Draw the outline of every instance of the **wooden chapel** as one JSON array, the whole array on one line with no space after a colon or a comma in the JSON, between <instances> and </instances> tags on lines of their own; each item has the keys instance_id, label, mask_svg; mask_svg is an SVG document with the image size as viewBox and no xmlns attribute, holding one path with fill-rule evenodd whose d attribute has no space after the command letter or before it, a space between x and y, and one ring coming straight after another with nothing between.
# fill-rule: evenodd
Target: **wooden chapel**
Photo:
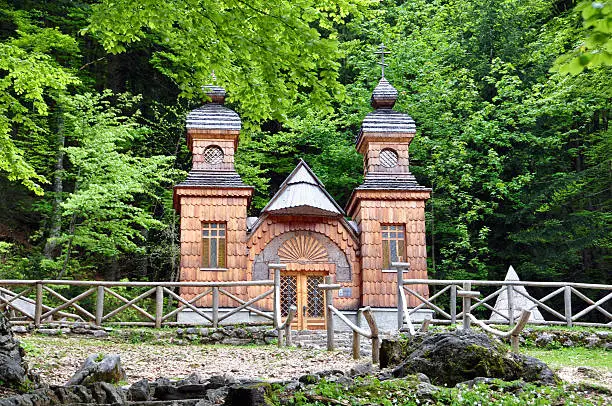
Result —
<instances>
[{"instance_id":1,"label":"wooden chapel","mask_svg":"<svg viewBox=\"0 0 612 406\"><path fill-rule=\"evenodd\" d=\"M364 118L356 148L364 157L364 182L353 191L345 211L332 198L306 162L300 161L258 217L246 217L254 188L243 183L234 166L235 152L238 146L241 122L237 113L224 106L226 91L218 86L208 86L210 102L190 112L186 121L188 146L193 155L193 165L186 180L174 187L174 207L180 215L181 241L180 281L235 281L272 279L269 263L282 263L288 266L281 276L281 307L285 313L292 304L305 311L298 313L298 327L303 329L324 328L323 294L317 286L327 274L343 287L335 293L334 305L349 315L362 306L372 306L377 318L395 323L397 294L396 272L389 264L396 261L410 262L411 270L404 278L427 278L425 232L425 204L431 190L420 185L409 171L409 146L416 132L415 123L409 116L393 109L399 92L383 76L373 92L370 104L375 109ZM233 291L236 296L246 300L262 292L258 287L244 287ZM180 295L189 300L200 292L198 288L182 288ZM237 303L223 296L221 306L234 307ZM198 307L210 307L210 297L199 300ZM269 300L260 305L261 310L270 311L273 303ZM426 286L414 286L426 298L428 293ZM178 320L190 320L193 314L182 312ZM243 314L240 320L245 321L254 315ZM420 303L412 297L409 307Z\"/></svg>"}]
</instances>

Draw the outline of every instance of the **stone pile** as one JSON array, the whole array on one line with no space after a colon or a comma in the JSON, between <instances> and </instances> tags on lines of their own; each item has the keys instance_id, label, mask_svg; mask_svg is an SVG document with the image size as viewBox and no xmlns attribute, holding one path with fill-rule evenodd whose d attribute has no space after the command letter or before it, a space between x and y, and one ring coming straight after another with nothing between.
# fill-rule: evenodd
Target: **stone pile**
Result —
<instances>
[{"instance_id":1,"label":"stone pile","mask_svg":"<svg viewBox=\"0 0 612 406\"><path fill-rule=\"evenodd\" d=\"M216 329L212 328L199 328L193 327L176 329L176 334L177 338L176 343L181 344L181 340L185 340L205 344L215 344L238 345L256 344L260 345L274 343L277 338L277 331L268 326L248 326L244 327L238 326L224 326Z\"/></svg>"},{"instance_id":2,"label":"stone pile","mask_svg":"<svg viewBox=\"0 0 612 406\"><path fill-rule=\"evenodd\" d=\"M164 406L211 406L215 405L238 406L267 406L266 397L272 392L272 383L258 380L239 380L227 375L217 375L203 380L198 374L193 374L183 380L173 381L166 378L160 378L151 382L145 379L139 381L128 387L121 388L106 382L97 382L84 385L52 386L37 389L26 394L0 399L0 406L92 405L118 405L141 406L157 405ZM302 376L293 380L274 383L284 385L287 392L302 390L316 384L323 378L331 382L337 382L352 386L355 377L373 372L371 364L363 364L346 373L334 370Z\"/></svg>"},{"instance_id":3,"label":"stone pile","mask_svg":"<svg viewBox=\"0 0 612 406\"><path fill-rule=\"evenodd\" d=\"M28 375L28 369L23 357L25 355L23 350L15 339L9 323L2 313L0 313L0 381L4 386L15 387L22 386L34 378Z\"/></svg>"}]
</instances>

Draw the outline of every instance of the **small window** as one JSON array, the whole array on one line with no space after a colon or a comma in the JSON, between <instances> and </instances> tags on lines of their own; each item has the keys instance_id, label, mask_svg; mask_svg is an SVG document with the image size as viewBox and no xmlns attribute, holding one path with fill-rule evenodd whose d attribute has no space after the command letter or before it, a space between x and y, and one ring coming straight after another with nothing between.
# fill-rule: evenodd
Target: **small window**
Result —
<instances>
[{"instance_id":1,"label":"small window","mask_svg":"<svg viewBox=\"0 0 612 406\"><path fill-rule=\"evenodd\" d=\"M388 168L392 168L397 166L398 164L398 155L396 151L392 149L383 149L380 153L380 163L383 167Z\"/></svg>"},{"instance_id":2,"label":"small window","mask_svg":"<svg viewBox=\"0 0 612 406\"><path fill-rule=\"evenodd\" d=\"M217 146L208 146L204 151L203 158L204 156L204 162L211 165L216 165L222 163L224 158L224 154L221 148Z\"/></svg>"},{"instance_id":3,"label":"small window","mask_svg":"<svg viewBox=\"0 0 612 406\"><path fill-rule=\"evenodd\" d=\"M402 262L406 260L405 241L405 226L401 225L381 225L382 235L383 257L383 269L391 269L391 262Z\"/></svg>"},{"instance_id":4,"label":"small window","mask_svg":"<svg viewBox=\"0 0 612 406\"><path fill-rule=\"evenodd\" d=\"M223 223L202 223L202 268L226 268L226 225Z\"/></svg>"}]
</instances>

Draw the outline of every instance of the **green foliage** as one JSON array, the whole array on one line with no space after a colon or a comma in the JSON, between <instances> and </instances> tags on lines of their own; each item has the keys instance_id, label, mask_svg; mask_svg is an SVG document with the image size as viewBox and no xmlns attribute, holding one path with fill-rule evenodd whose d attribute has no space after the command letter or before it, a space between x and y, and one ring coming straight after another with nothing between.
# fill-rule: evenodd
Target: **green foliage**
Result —
<instances>
[{"instance_id":1,"label":"green foliage","mask_svg":"<svg viewBox=\"0 0 612 406\"><path fill-rule=\"evenodd\" d=\"M544 349L530 348L524 349L522 346L520 351L542 360L548 364L551 368L572 367L578 367L582 366L611 371L612 365L609 359L609 350L601 348L587 348L583 347L565 348L548 348Z\"/></svg>"},{"instance_id":2,"label":"green foliage","mask_svg":"<svg viewBox=\"0 0 612 406\"><path fill-rule=\"evenodd\" d=\"M495 380L489 383L479 383L470 388L464 385L454 388L441 387L430 395L425 397L417 395L417 381L411 376L406 378L381 381L372 377L367 377L357 381L353 386L348 387L323 380L309 392L297 392L283 401L291 405L323 405L328 403L314 399L319 396L352 405L372 404L388 406L401 405L435 404L442 405L523 405L528 404L545 405L554 404L577 405L594 405L603 404L605 398L601 394L582 392L581 388L567 385L552 387L520 382L506 382L499 380Z\"/></svg>"},{"instance_id":3,"label":"green foliage","mask_svg":"<svg viewBox=\"0 0 612 406\"><path fill-rule=\"evenodd\" d=\"M163 227L163 223L153 217L147 207L142 207L138 202L159 198L163 185L172 183L175 173L170 168L172 158L163 156L139 157L130 153L130 146L137 140L147 136L148 131L136 123L135 117L120 116L120 111L106 100L111 95L96 96L92 94L77 95L65 103L71 112L66 114L66 120L76 144L65 149L74 170L75 191L62 203L63 217L73 219L73 232L67 231L61 238L61 242L72 241L73 246L107 257L115 257L124 252L138 252L141 248L134 241L143 239L142 230ZM135 100L123 100L119 98L115 103L127 103L125 109Z\"/></svg>"},{"instance_id":4,"label":"green foliage","mask_svg":"<svg viewBox=\"0 0 612 406\"><path fill-rule=\"evenodd\" d=\"M584 0L576 8L576 12L580 12L583 20L583 26L586 32L584 40L571 52L558 58L553 70L574 75L581 73L586 69L601 66L612 66L612 3L608 1L599 2L599 1Z\"/></svg>"},{"instance_id":5,"label":"green foliage","mask_svg":"<svg viewBox=\"0 0 612 406\"><path fill-rule=\"evenodd\" d=\"M328 101L330 97L342 99L344 90L337 81L340 64L336 26L349 19L359 19L371 0L322 2L310 0L293 1L277 0L272 2L260 0L245 2L238 0L213 1L199 0L162 2L135 0L117 1L104 1L93 6L90 26L85 30L99 37L106 50L113 53L126 52L131 44L145 42L156 45L157 49L151 60L155 67L178 84L184 96L203 98L202 86L213 81L211 74L230 91L232 101L239 101L244 116L253 120L280 118L304 89L311 101L321 107L329 106Z\"/></svg>"},{"instance_id":6,"label":"green foliage","mask_svg":"<svg viewBox=\"0 0 612 406\"><path fill-rule=\"evenodd\" d=\"M42 194L43 190L40 184L47 181L41 176L24 156L24 151L15 144L14 135L25 134L29 136L45 132L38 122L36 117L49 115L49 109L46 98L55 98L78 80L69 68L64 67L57 61L58 55L78 52L74 38L63 34L55 28L44 28L33 24L26 12L11 10L5 2L0 2L0 22L14 24L16 28L12 36L0 43L0 172L11 181L21 182L24 186L38 194Z\"/></svg>"},{"instance_id":7,"label":"green foliage","mask_svg":"<svg viewBox=\"0 0 612 406\"><path fill-rule=\"evenodd\" d=\"M604 404L605 397L597 393L583 391L580 387L565 385L553 387L547 386L539 386L518 381L510 382L495 380L489 383L479 383L470 388L465 385L454 388L442 387L425 397L417 395L417 381L412 377L382 381L371 377L367 377L357 381L353 386L348 387L323 380L313 389L307 392L297 392L284 400L285 404L296 405L321 405L330 403L313 399L322 397L352 405L374 404L387 406L402 405L436 404L441 405L521 405L529 404L542 405L557 404L574 405L595 405Z\"/></svg>"}]
</instances>

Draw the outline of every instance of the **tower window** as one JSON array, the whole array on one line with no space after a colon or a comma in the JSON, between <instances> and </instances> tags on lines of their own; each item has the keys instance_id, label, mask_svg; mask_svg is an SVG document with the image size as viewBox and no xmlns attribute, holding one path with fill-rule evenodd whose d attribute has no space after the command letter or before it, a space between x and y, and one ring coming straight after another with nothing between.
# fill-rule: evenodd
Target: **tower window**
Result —
<instances>
[{"instance_id":1,"label":"tower window","mask_svg":"<svg viewBox=\"0 0 612 406\"><path fill-rule=\"evenodd\" d=\"M225 223L202 223L202 259L201 268L226 268L226 227Z\"/></svg>"},{"instance_id":2,"label":"tower window","mask_svg":"<svg viewBox=\"0 0 612 406\"><path fill-rule=\"evenodd\" d=\"M398 155L396 151L392 149L383 149L380 153L380 163L383 167L388 168L392 168L398 165Z\"/></svg>"},{"instance_id":3,"label":"tower window","mask_svg":"<svg viewBox=\"0 0 612 406\"><path fill-rule=\"evenodd\" d=\"M204 150L203 157L205 163L212 165L219 164L223 162L224 155L223 151L220 147L216 146L209 146Z\"/></svg>"},{"instance_id":4,"label":"tower window","mask_svg":"<svg viewBox=\"0 0 612 406\"><path fill-rule=\"evenodd\" d=\"M383 254L383 269L391 269L391 262L402 262L406 259L405 236L405 225L381 225Z\"/></svg>"}]
</instances>

